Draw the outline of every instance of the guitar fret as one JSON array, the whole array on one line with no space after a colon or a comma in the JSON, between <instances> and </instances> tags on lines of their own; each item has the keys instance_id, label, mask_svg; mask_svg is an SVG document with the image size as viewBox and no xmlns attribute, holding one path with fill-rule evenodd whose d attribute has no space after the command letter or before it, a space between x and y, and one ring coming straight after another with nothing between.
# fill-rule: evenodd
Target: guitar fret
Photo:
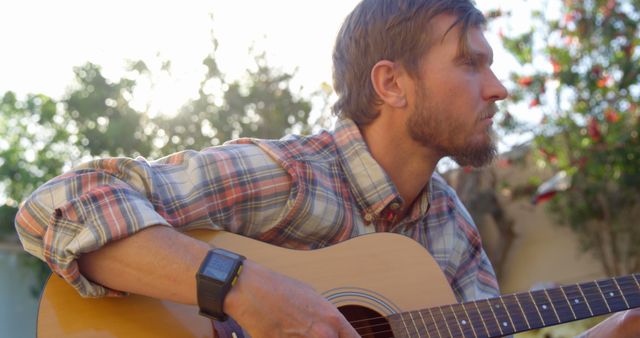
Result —
<instances>
[{"instance_id":1,"label":"guitar fret","mask_svg":"<svg viewBox=\"0 0 640 338\"><path fill-rule=\"evenodd\" d=\"M503 296L503 303L507 302L506 303L507 312L509 313L512 320L512 324L517 331L522 331L530 329L530 326L528 322L527 317L522 308L515 294L510 294L512 295Z\"/></svg>"},{"instance_id":2,"label":"guitar fret","mask_svg":"<svg viewBox=\"0 0 640 338\"><path fill-rule=\"evenodd\" d=\"M550 302L546 294L543 290L537 290L530 293L542 318L544 326L559 324L559 320L553 309L552 311L553 306Z\"/></svg>"},{"instance_id":3,"label":"guitar fret","mask_svg":"<svg viewBox=\"0 0 640 338\"><path fill-rule=\"evenodd\" d=\"M424 319L424 317L422 313L422 311L418 311L418 313L420 316L421 321L425 329L426 333L428 337L431 337L431 331Z\"/></svg>"},{"instance_id":4,"label":"guitar fret","mask_svg":"<svg viewBox=\"0 0 640 338\"><path fill-rule=\"evenodd\" d=\"M527 314L526 314L520 301L517 296L518 295L514 295L514 299L515 299L517 304L520 309L521 313L523 314L523 318L524 318L528 329L530 329L532 328L529 322Z\"/></svg>"},{"instance_id":5,"label":"guitar fret","mask_svg":"<svg viewBox=\"0 0 640 338\"><path fill-rule=\"evenodd\" d=\"M602 294L600 289L595 282L590 282L584 283L578 285L582 290L592 311L593 315L600 315L610 313L610 310Z\"/></svg>"},{"instance_id":6,"label":"guitar fret","mask_svg":"<svg viewBox=\"0 0 640 338\"><path fill-rule=\"evenodd\" d=\"M563 292L566 296L569 301L572 310L574 314L577 319L582 319L587 318L593 316L589 305L581 291L576 284L562 287Z\"/></svg>"},{"instance_id":7,"label":"guitar fret","mask_svg":"<svg viewBox=\"0 0 640 338\"><path fill-rule=\"evenodd\" d=\"M530 292L528 293L530 298L531 299L535 309L538 315L539 316L543 326L546 326L546 324L538 306L536 303L532 293Z\"/></svg>"},{"instance_id":8,"label":"guitar fret","mask_svg":"<svg viewBox=\"0 0 640 338\"><path fill-rule=\"evenodd\" d=\"M506 312L512 327L513 328L515 329L515 327L511 314L506 305L504 302L504 297L501 297L499 298L505 311Z\"/></svg>"},{"instance_id":9,"label":"guitar fret","mask_svg":"<svg viewBox=\"0 0 640 338\"><path fill-rule=\"evenodd\" d=\"M596 283L601 291L606 303L609 310L615 312L620 311L624 309L628 309L623 302L619 290L615 284L610 280L605 280L601 281L597 281Z\"/></svg>"},{"instance_id":10,"label":"guitar fret","mask_svg":"<svg viewBox=\"0 0 640 338\"><path fill-rule=\"evenodd\" d=\"M562 322L558 314L556 307L553 303L551 298L549 295L548 291L545 288L544 290L544 294L546 297L559 323Z\"/></svg>"},{"instance_id":11,"label":"guitar fret","mask_svg":"<svg viewBox=\"0 0 640 338\"><path fill-rule=\"evenodd\" d=\"M439 308L435 308L431 309L431 314L434 318L433 322L436 324L436 328L438 328L438 335L441 337L451 337L451 333L448 328L443 316L438 309ZM449 332L449 334L446 333Z\"/></svg>"},{"instance_id":12,"label":"guitar fret","mask_svg":"<svg viewBox=\"0 0 640 338\"><path fill-rule=\"evenodd\" d=\"M566 297L560 288L553 289L548 289L544 291L553 306L554 312L558 318L560 323L572 321L576 319L575 315Z\"/></svg>"},{"instance_id":13,"label":"guitar fret","mask_svg":"<svg viewBox=\"0 0 640 338\"><path fill-rule=\"evenodd\" d=\"M620 286L622 291L621 291L630 306L634 308L640 306L640 287L637 283L632 276L627 276L623 277L617 278L617 281Z\"/></svg>"},{"instance_id":14,"label":"guitar fret","mask_svg":"<svg viewBox=\"0 0 640 338\"><path fill-rule=\"evenodd\" d=\"M416 333L419 334L416 336L420 336L420 331L417 326L414 319L413 318L412 312L408 312L410 318L414 328L415 328Z\"/></svg>"},{"instance_id":15,"label":"guitar fret","mask_svg":"<svg viewBox=\"0 0 640 338\"><path fill-rule=\"evenodd\" d=\"M438 326L438 322L435 317L433 313L432 309L428 309L435 327L436 329L437 334L438 332L438 337L442 338L442 335Z\"/></svg>"},{"instance_id":16,"label":"guitar fret","mask_svg":"<svg viewBox=\"0 0 640 338\"><path fill-rule=\"evenodd\" d=\"M453 310L452 305L450 305L440 307L440 308L444 316L451 333L453 337L459 337L463 336L462 329L460 325L460 321L458 319L456 314Z\"/></svg>"},{"instance_id":17,"label":"guitar fret","mask_svg":"<svg viewBox=\"0 0 640 338\"><path fill-rule=\"evenodd\" d=\"M514 330L512 322L510 326L510 318L507 311L503 306L500 298L494 298L488 300L497 319L498 319L498 323L502 334L507 334L513 332Z\"/></svg>"},{"instance_id":18,"label":"guitar fret","mask_svg":"<svg viewBox=\"0 0 640 338\"><path fill-rule=\"evenodd\" d=\"M533 299L529 292L520 293L515 295L522 307L528 322L530 328L533 329L543 327L543 319L537 308Z\"/></svg>"},{"instance_id":19,"label":"guitar fret","mask_svg":"<svg viewBox=\"0 0 640 338\"><path fill-rule=\"evenodd\" d=\"M569 308L572 314L574 319L577 319L576 313L574 312L573 307L572 307L568 297L564 289L565 288L560 288L560 292L561 291L564 298L567 302Z\"/></svg>"},{"instance_id":20,"label":"guitar fret","mask_svg":"<svg viewBox=\"0 0 640 338\"><path fill-rule=\"evenodd\" d=\"M613 282L614 282L616 287L620 292L620 294L625 304L627 310L628 309L630 308L629 304L626 299L624 295L620 286L615 278L614 277Z\"/></svg>"},{"instance_id":21,"label":"guitar fret","mask_svg":"<svg viewBox=\"0 0 640 338\"><path fill-rule=\"evenodd\" d=\"M584 300L585 298L585 303L586 303L588 308L591 315L592 316L594 316L594 314L588 299L587 299L585 295L582 287L579 284L575 287L577 287L583 297Z\"/></svg>"},{"instance_id":22,"label":"guitar fret","mask_svg":"<svg viewBox=\"0 0 640 338\"><path fill-rule=\"evenodd\" d=\"M406 332L407 336L442 338L448 337L481 338L501 336L591 317L632 308L640 307L640 283L638 273L626 276L529 292L513 294L482 300L442 306L390 316L389 321L401 337ZM403 328L399 327L399 321L402 321Z\"/></svg>"},{"instance_id":23,"label":"guitar fret","mask_svg":"<svg viewBox=\"0 0 640 338\"><path fill-rule=\"evenodd\" d=\"M450 306L443 307L443 312L446 311L450 311L453 316L453 317L449 314L447 312L447 320L450 325L448 325L452 328L452 332L455 331L462 331L462 329L459 318L458 317L452 307L452 305L448 305ZM453 323L451 323L451 318L453 318ZM463 331L459 333L463 334Z\"/></svg>"},{"instance_id":24,"label":"guitar fret","mask_svg":"<svg viewBox=\"0 0 640 338\"><path fill-rule=\"evenodd\" d=\"M606 305L608 312L611 312L611 309L604 294L602 290L598 284L597 282L594 282L599 292L599 294L602 298L604 300L604 304Z\"/></svg>"},{"instance_id":25,"label":"guitar fret","mask_svg":"<svg viewBox=\"0 0 640 338\"><path fill-rule=\"evenodd\" d=\"M461 305L457 304L455 305L449 305L447 309L452 312L455 319L457 328L461 333L461 337L475 337L468 318L465 316L464 312L460 311Z\"/></svg>"},{"instance_id":26,"label":"guitar fret","mask_svg":"<svg viewBox=\"0 0 640 338\"><path fill-rule=\"evenodd\" d=\"M487 299L478 302L478 303L480 307L484 307L487 309L480 311L485 313L490 312L491 314L492 315L488 318L492 318L496 321L490 321L488 326L490 330L490 335L495 335L497 334L504 335L501 325L499 324L499 320L494 311L491 305Z\"/></svg>"},{"instance_id":27,"label":"guitar fret","mask_svg":"<svg viewBox=\"0 0 640 338\"><path fill-rule=\"evenodd\" d=\"M399 316L402 322L404 328L407 333L407 336L410 337L411 337L411 332L410 334L409 329L407 325L406 324L404 317L404 313L400 313Z\"/></svg>"},{"instance_id":28,"label":"guitar fret","mask_svg":"<svg viewBox=\"0 0 640 338\"><path fill-rule=\"evenodd\" d=\"M447 318L444 314L442 307L440 307L438 308L441 315L446 326L450 337L454 337L453 333L452 333L451 329L447 320Z\"/></svg>"},{"instance_id":29,"label":"guitar fret","mask_svg":"<svg viewBox=\"0 0 640 338\"><path fill-rule=\"evenodd\" d=\"M474 306L478 315L478 318L480 322L481 322L484 329L487 334L488 337L490 334L485 321L479 308L478 309L477 301L473 301ZM472 321L475 322L475 321L476 320Z\"/></svg>"},{"instance_id":30,"label":"guitar fret","mask_svg":"<svg viewBox=\"0 0 640 338\"><path fill-rule=\"evenodd\" d=\"M473 323L470 317L465 305L461 304L460 306L464 312L465 316L467 319L472 330L473 336L474 337L478 337L478 335L473 325Z\"/></svg>"}]
</instances>

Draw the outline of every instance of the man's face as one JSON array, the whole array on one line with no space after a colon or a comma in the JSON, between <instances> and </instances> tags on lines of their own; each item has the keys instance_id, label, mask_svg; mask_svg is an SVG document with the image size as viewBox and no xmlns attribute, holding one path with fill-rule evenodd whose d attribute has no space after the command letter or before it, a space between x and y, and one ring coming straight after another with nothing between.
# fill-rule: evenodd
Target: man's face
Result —
<instances>
[{"instance_id":1,"label":"man's face","mask_svg":"<svg viewBox=\"0 0 640 338\"><path fill-rule=\"evenodd\" d=\"M407 120L407 127L410 137L418 143L443 156L450 156L461 165L481 166L491 161L496 153L496 149L492 127L492 118L496 111L495 101L505 99L507 92L490 68L493 57L492 50L479 28L470 28L468 33L469 41L469 55L462 56L458 53L460 29L459 25L447 33L443 41L436 37L431 48L423 58L418 78L415 82L415 96L413 100L413 110ZM441 37L455 20L454 16L440 15L434 19L434 36Z\"/></svg>"}]
</instances>

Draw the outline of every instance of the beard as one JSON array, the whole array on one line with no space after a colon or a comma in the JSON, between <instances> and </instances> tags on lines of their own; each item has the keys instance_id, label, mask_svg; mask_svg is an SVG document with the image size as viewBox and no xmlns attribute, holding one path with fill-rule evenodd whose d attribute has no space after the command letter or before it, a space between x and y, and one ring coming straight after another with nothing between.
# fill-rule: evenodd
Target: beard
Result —
<instances>
[{"instance_id":1,"label":"beard","mask_svg":"<svg viewBox=\"0 0 640 338\"><path fill-rule=\"evenodd\" d=\"M486 127L487 141L475 141L469 139L468 125L456 121L450 117L446 108L425 99L425 91L422 84L417 88L415 109L407 120L407 127L410 137L415 141L426 147L434 150L443 156L450 156L459 166L467 166L480 167L491 163L497 155L497 149L495 143L496 135L491 126ZM498 110L494 102L482 112L474 122L479 123L481 119L494 114Z\"/></svg>"}]
</instances>

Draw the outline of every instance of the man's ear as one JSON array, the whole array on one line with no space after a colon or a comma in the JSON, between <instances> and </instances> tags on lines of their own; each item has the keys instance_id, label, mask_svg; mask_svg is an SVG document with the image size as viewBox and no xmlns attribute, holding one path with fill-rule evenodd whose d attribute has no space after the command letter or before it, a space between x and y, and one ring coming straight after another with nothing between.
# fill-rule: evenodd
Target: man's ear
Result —
<instances>
[{"instance_id":1,"label":"man's ear","mask_svg":"<svg viewBox=\"0 0 640 338\"><path fill-rule=\"evenodd\" d=\"M403 67L399 64L388 60L381 60L374 65L371 71L371 79L373 87L381 101L395 108L402 108L407 105L406 88L406 80L407 74Z\"/></svg>"}]
</instances>

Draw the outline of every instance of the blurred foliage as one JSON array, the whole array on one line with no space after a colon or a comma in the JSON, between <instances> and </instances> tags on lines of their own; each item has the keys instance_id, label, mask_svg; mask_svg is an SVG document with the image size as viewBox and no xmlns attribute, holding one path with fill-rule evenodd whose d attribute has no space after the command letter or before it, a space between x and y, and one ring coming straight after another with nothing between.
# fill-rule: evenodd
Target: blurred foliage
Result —
<instances>
[{"instance_id":1,"label":"blurred foliage","mask_svg":"<svg viewBox=\"0 0 640 338\"><path fill-rule=\"evenodd\" d=\"M131 107L130 103L136 83L133 79L121 79L116 82L111 82L104 77L99 66L91 63L87 63L74 69L76 83L74 89L63 99L66 116L76 127L80 147L87 150L91 155L137 155L148 156L152 148L148 135L141 131L149 122L145 113L137 111Z\"/></svg>"},{"instance_id":2,"label":"blurred foliage","mask_svg":"<svg viewBox=\"0 0 640 338\"><path fill-rule=\"evenodd\" d=\"M245 78L229 82L216 64L215 57L217 42L213 39L212 52L203 59L204 73L196 99L185 103L176 115L171 117L161 116L149 117L149 104L141 110L134 102L138 84L152 78L154 74L144 61L131 61L124 77L114 81L105 77L99 65L88 63L74 68L75 80L66 95L58 101L41 94L19 98L11 91L0 96L0 200L0 241L17 242L14 226L14 219L20 202L42 184L78 163L99 156L142 156L156 158L185 149L199 149L220 144L227 140L240 137L278 138L291 131L304 133L325 122L323 118L310 122L311 99L319 99L326 104L321 108L326 112L328 92L320 90L306 98L291 88L290 80L295 76L269 66L264 54L255 53L255 68L247 70ZM43 282L48 268L31 256L23 261L32 267ZM171 72L171 63L163 60L160 72Z\"/></svg>"},{"instance_id":3,"label":"blurred foliage","mask_svg":"<svg viewBox=\"0 0 640 338\"><path fill-rule=\"evenodd\" d=\"M543 116L539 124L533 126L511 121L505 126L517 131L529 128L535 132L534 144L539 162L549 167L555 172L566 171L571 177L571 188L567 191L557 194L550 204L552 212L578 235L583 249L596 255L608 275L620 275L640 271L640 144L639 140L640 58L640 0L595 0L585 1L563 0L561 4L561 14L549 16L540 12L532 12L532 28L521 34L510 36L501 33L505 47L523 67L510 75L514 87L511 91L510 108L524 107ZM501 20L509 21L509 13L500 13L494 22Z\"/></svg>"},{"instance_id":4,"label":"blurred foliage","mask_svg":"<svg viewBox=\"0 0 640 338\"><path fill-rule=\"evenodd\" d=\"M67 123L68 118L58 102L44 95L29 95L23 100L18 99L13 92L6 92L0 100L0 161L0 234L12 233L12 226L19 202L29 193L48 180L59 174L65 163L80 154L76 146L77 138L74 128Z\"/></svg>"},{"instance_id":5,"label":"blurred foliage","mask_svg":"<svg viewBox=\"0 0 640 338\"><path fill-rule=\"evenodd\" d=\"M312 107L309 99L299 98L290 88L290 81L293 76L268 66L264 53L255 56L256 70L247 69L247 77L242 81L227 82L220 72L213 56L207 56L203 62L207 70L207 75L200 85L197 98L185 104L177 116L170 118L159 118L154 121L163 136L156 139L156 144L161 154L167 154L189 148L200 148L220 144L224 141L240 137L279 138L290 132L295 127L302 131L309 122L309 116Z\"/></svg>"}]
</instances>

